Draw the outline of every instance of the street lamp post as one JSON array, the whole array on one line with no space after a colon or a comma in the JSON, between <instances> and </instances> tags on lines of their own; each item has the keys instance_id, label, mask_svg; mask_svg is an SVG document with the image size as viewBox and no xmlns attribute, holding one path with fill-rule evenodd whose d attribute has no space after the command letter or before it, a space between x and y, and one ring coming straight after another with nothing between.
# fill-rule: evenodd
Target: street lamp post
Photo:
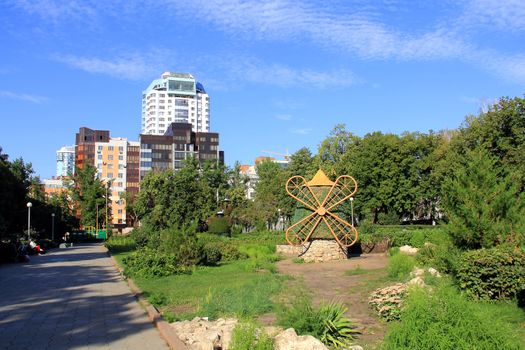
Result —
<instances>
[{"instance_id":1,"label":"street lamp post","mask_svg":"<svg viewBox=\"0 0 525 350\"><path fill-rule=\"evenodd\" d=\"M30 215L32 204L33 203L29 202L27 203L28 213L28 241L30 241Z\"/></svg>"},{"instance_id":2,"label":"street lamp post","mask_svg":"<svg viewBox=\"0 0 525 350\"><path fill-rule=\"evenodd\" d=\"M51 214L52 218L52 242L54 242L54 225L55 213L53 213Z\"/></svg>"},{"instance_id":3,"label":"street lamp post","mask_svg":"<svg viewBox=\"0 0 525 350\"><path fill-rule=\"evenodd\" d=\"M353 205L354 197L350 197L351 207L351 213L352 225L353 227L355 223L354 222L354 209Z\"/></svg>"}]
</instances>

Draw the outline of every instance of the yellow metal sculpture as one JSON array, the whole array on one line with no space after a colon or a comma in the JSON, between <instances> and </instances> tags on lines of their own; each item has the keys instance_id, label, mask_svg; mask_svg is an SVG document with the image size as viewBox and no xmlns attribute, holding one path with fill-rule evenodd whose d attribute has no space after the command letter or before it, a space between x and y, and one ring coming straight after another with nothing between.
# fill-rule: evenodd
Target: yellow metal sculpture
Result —
<instances>
[{"instance_id":1,"label":"yellow metal sculpture","mask_svg":"<svg viewBox=\"0 0 525 350\"><path fill-rule=\"evenodd\" d=\"M286 184L286 190L288 194L302 204L306 210L311 212L296 223L289 227L286 232L286 239L289 244L297 246L303 245L311 239L319 229L320 225L324 224L328 231L342 248L347 248L354 244L358 238L358 233L354 226L341 218L335 213L336 208L355 195L357 191L357 183L353 177L347 175L339 176L334 183L329 179L322 170L319 170L313 178L309 182L303 176L294 176L289 179Z\"/></svg>"}]
</instances>

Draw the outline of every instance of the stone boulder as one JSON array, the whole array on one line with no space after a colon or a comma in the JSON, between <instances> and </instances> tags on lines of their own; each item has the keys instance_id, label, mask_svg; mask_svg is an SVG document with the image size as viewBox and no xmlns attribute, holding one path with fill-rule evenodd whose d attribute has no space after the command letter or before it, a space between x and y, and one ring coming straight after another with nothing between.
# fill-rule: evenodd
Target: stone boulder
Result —
<instances>
[{"instance_id":1,"label":"stone boulder","mask_svg":"<svg viewBox=\"0 0 525 350\"><path fill-rule=\"evenodd\" d=\"M400 252L409 255L413 255L417 254L417 253L419 249L411 246L409 245L403 245L405 246L401 246L399 249Z\"/></svg>"},{"instance_id":2,"label":"stone boulder","mask_svg":"<svg viewBox=\"0 0 525 350\"><path fill-rule=\"evenodd\" d=\"M308 335L304 336L298 336L293 328L289 328L284 331L276 336L274 340L274 350L328 350L328 348L320 341L312 336Z\"/></svg>"},{"instance_id":3,"label":"stone boulder","mask_svg":"<svg viewBox=\"0 0 525 350\"><path fill-rule=\"evenodd\" d=\"M212 345L219 335L223 350L224 349L228 349L229 344L231 341L233 329L234 329L237 323L237 319L226 319L220 318L215 321L210 321L206 318L197 317L190 321L182 321L170 323L171 325L177 333L180 340L186 344L189 350L208 350L212 349Z\"/></svg>"}]
</instances>

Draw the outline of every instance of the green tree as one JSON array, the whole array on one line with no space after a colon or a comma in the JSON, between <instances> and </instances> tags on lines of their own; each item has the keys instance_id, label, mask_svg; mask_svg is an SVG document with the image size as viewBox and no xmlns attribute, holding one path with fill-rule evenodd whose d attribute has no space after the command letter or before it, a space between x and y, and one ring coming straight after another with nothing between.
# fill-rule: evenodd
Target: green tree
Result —
<instances>
[{"instance_id":1,"label":"green tree","mask_svg":"<svg viewBox=\"0 0 525 350\"><path fill-rule=\"evenodd\" d=\"M290 161L287 170L289 177L298 175L304 177L308 180L315 175L317 170L314 162L314 158L311 152L307 147L303 147L290 156Z\"/></svg>"},{"instance_id":2,"label":"green tree","mask_svg":"<svg viewBox=\"0 0 525 350\"><path fill-rule=\"evenodd\" d=\"M76 209L80 211L80 224L84 226L97 226L97 216L100 227L104 226L106 222L110 222L111 214L110 200L109 197L111 193L111 182L103 183L97 176L97 169L87 163L82 169L76 167L75 174L72 178L66 185L70 193ZM106 219L106 211L108 214ZM106 202L108 206L106 209Z\"/></svg>"},{"instance_id":3,"label":"green tree","mask_svg":"<svg viewBox=\"0 0 525 350\"><path fill-rule=\"evenodd\" d=\"M289 204L289 199L285 190L285 186L287 179L287 172L278 164L269 160L265 160L256 166L256 170L259 180L256 186L256 193L254 202L254 206L258 214L258 220L265 223L268 228L277 222L279 213L279 209L281 209L281 214L287 217L291 217L292 213Z\"/></svg>"},{"instance_id":4,"label":"green tree","mask_svg":"<svg viewBox=\"0 0 525 350\"><path fill-rule=\"evenodd\" d=\"M314 162L316 170L320 168L330 177L335 177L337 173L340 175L344 173L345 168L344 161L344 155L352 152L360 140L360 138L347 131L344 124L337 124L332 130L326 139L322 141L318 148L318 152Z\"/></svg>"},{"instance_id":5,"label":"green tree","mask_svg":"<svg viewBox=\"0 0 525 350\"><path fill-rule=\"evenodd\" d=\"M497 164L504 167L509 171L519 184L520 190L523 190L525 183L525 99L517 97L513 98L504 97L489 108L487 112L481 113L477 116L468 116L452 143L452 151L450 163L455 164L456 159L462 157L469 150L480 148L486 149L488 153L495 157Z\"/></svg>"},{"instance_id":6,"label":"green tree","mask_svg":"<svg viewBox=\"0 0 525 350\"><path fill-rule=\"evenodd\" d=\"M204 179L197 160L191 159L185 161L184 167L176 172L169 170L162 172L149 172L141 183L141 190L136 200L135 209L138 216L143 224L155 230L160 230L173 227L180 228L191 225L193 223L203 222L216 210L216 195L209 184L209 179Z\"/></svg>"},{"instance_id":7,"label":"green tree","mask_svg":"<svg viewBox=\"0 0 525 350\"><path fill-rule=\"evenodd\" d=\"M457 246L467 249L488 248L506 242L523 242L525 225L525 203L523 194L518 193L516 186L507 172L496 164L499 160L481 148L473 151L467 151L464 158L456 166L451 177L446 179L444 185L444 203L447 215L449 219L448 229Z\"/></svg>"}]
</instances>

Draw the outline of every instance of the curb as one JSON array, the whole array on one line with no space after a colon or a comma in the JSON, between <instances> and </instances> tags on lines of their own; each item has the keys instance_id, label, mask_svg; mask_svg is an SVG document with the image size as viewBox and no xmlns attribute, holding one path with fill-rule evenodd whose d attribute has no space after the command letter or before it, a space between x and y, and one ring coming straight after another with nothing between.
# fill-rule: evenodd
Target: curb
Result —
<instances>
[{"instance_id":1,"label":"curb","mask_svg":"<svg viewBox=\"0 0 525 350\"><path fill-rule=\"evenodd\" d=\"M111 260L114 266L120 274L122 279L127 282L129 288L134 297L136 298L139 303L145 310L150 320L158 330L163 338L166 342L171 350L188 350L187 346L179 339L178 335L172 327L162 317L156 308L148 302L146 298L144 298L143 293L140 289L134 282L132 279L126 277L123 270L119 265L114 256L112 256L107 248L103 246Z\"/></svg>"}]
</instances>

